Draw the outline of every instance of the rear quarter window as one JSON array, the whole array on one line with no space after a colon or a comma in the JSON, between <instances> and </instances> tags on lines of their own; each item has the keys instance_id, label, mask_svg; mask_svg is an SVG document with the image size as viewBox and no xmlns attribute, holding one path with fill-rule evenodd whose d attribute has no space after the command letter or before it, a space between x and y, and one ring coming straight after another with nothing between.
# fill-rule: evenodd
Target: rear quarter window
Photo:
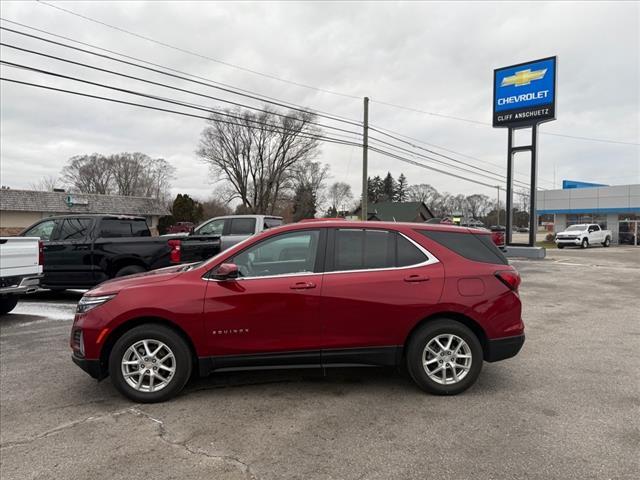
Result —
<instances>
[{"instance_id":1,"label":"rear quarter window","mask_svg":"<svg viewBox=\"0 0 640 480\"><path fill-rule=\"evenodd\" d=\"M463 232L418 230L419 233L462 256L470 260L484 263L508 265L508 260L494 244L489 234L479 234Z\"/></svg>"}]
</instances>

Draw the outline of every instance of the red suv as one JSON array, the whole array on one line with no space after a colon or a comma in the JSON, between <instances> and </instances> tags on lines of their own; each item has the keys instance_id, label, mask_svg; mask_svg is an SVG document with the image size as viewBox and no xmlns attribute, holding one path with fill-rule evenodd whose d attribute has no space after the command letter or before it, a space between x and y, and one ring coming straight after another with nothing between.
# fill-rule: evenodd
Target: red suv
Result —
<instances>
[{"instance_id":1,"label":"red suv","mask_svg":"<svg viewBox=\"0 0 640 480\"><path fill-rule=\"evenodd\" d=\"M110 375L117 390L138 403L164 401L180 392L195 369L201 376L216 371L296 367L377 366L404 365L419 387L434 394L458 394L475 383L485 360L491 362L515 356L524 342L518 274L492 242L490 233L456 226L330 220L295 224L267 230L202 263L172 267L107 281L85 294L79 303L71 333L73 361L97 380Z\"/></svg>"}]
</instances>

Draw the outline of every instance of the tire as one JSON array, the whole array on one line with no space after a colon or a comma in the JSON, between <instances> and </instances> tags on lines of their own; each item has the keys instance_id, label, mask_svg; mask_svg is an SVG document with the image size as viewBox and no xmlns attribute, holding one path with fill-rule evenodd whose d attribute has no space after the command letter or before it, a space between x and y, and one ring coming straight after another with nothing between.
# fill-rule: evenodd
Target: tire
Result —
<instances>
[{"instance_id":1,"label":"tire","mask_svg":"<svg viewBox=\"0 0 640 480\"><path fill-rule=\"evenodd\" d=\"M584 238L581 243L580 248L584 249L588 248L589 244L589 242L587 238Z\"/></svg>"},{"instance_id":2,"label":"tire","mask_svg":"<svg viewBox=\"0 0 640 480\"><path fill-rule=\"evenodd\" d=\"M5 315L12 311L16 306L19 300L18 296L14 295L9 295L11 296L6 296L0 297L0 315Z\"/></svg>"},{"instance_id":3,"label":"tire","mask_svg":"<svg viewBox=\"0 0 640 480\"><path fill-rule=\"evenodd\" d=\"M564 247L564 245L560 244L558 244L557 247L559 249L563 249Z\"/></svg>"},{"instance_id":4,"label":"tire","mask_svg":"<svg viewBox=\"0 0 640 480\"><path fill-rule=\"evenodd\" d=\"M185 340L180 335L170 328L156 324L143 324L128 331L117 340L109 356L109 371L114 385L119 392L131 400L141 403L153 403L166 401L179 393L184 387L191 375L193 363L190 349ZM162 357L166 358L170 353L174 357L162 362L165 367L173 368L173 373L167 372L165 377L159 376L167 370L160 368ZM139 352L144 352L146 342L147 349L153 353L156 348L161 347L156 357L134 352L133 347ZM140 360L139 365L123 364L123 361L133 362ZM134 372L145 370L143 375ZM125 371L130 375L125 379ZM129 382L139 384L139 388ZM165 385L160 378L167 380ZM140 368L140 364L149 368ZM152 377L154 388L151 389ZM159 391L154 389L160 387Z\"/></svg>"},{"instance_id":5,"label":"tire","mask_svg":"<svg viewBox=\"0 0 640 480\"><path fill-rule=\"evenodd\" d=\"M137 265L130 265L122 268L117 271L114 278L122 277L124 276L131 275L144 272L146 271L144 267Z\"/></svg>"},{"instance_id":6,"label":"tire","mask_svg":"<svg viewBox=\"0 0 640 480\"><path fill-rule=\"evenodd\" d=\"M603 247L607 248L610 247L611 241L610 237L606 237L604 242L602 243Z\"/></svg>"},{"instance_id":7,"label":"tire","mask_svg":"<svg viewBox=\"0 0 640 480\"><path fill-rule=\"evenodd\" d=\"M466 326L456 321L442 318L432 321L419 328L412 336L408 345L406 359L408 372L418 387L430 393L438 395L454 395L465 391L475 383L481 371L483 363L483 351L479 340L473 332ZM465 369L458 363L462 357L460 355L452 357L446 355L446 351L455 352L455 348L461 344L457 341L461 339L465 346L458 351L466 351L465 355L470 355L469 359L461 359L469 369ZM449 335L452 339L451 350L443 350L437 346L436 339L447 346L446 340ZM430 362L435 362L433 367L424 366L423 362L425 358ZM434 372L442 362L449 365L438 371ZM465 376L454 383L453 370L457 376ZM444 383L434 380L434 378L442 380L442 374L437 375L444 370ZM445 352L445 356L441 361L438 354ZM459 368L452 368L450 363L455 363ZM426 351L427 346L432 347L432 352ZM427 374L427 369L432 369L431 375ZM453 358L453 362L446 361Z\"/></svg>"}]
</instances>

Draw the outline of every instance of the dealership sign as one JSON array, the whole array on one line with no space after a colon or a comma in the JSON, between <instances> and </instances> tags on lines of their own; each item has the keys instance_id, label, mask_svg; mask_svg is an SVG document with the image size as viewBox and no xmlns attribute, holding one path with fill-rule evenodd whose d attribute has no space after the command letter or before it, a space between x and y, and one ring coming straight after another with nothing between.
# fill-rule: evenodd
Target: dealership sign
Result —
<instances>
[{"instance_id":1,"label":"dealership sign","mask_svg":"<svg viewBox=\"0 0 640 480\"><path fill-rule=\"evenodd\" d=\"M519 64L494 70L493 123L493 127L524 127L555 119L556 81L556 56L543 59Z\"/></svg>"}]
</instances>

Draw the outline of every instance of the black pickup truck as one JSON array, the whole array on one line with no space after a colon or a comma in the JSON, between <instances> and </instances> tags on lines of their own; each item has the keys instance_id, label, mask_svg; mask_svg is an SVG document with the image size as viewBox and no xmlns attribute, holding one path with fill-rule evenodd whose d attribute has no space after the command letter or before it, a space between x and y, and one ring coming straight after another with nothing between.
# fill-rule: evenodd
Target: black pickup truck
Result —
<instances>
[{"instance_id":1,"label":"black pickup truck","mask_svg":"<svg viewBox=\"0 0 640 480\"><path fill-rule=\"evenodd\" d=\"M211 257L220 251L220 237L216 236L191 241L188 237L173 238L161 237L152 237L145 218L141 217L110 215L79 215L69 216L49 217L25 229L20 236L39 237L44 241L44 276L41 281L41 287L56 290L75 288L82 289L92 287L108 279L178 264L201 261Z\"/></svg>"}]
</instances>

